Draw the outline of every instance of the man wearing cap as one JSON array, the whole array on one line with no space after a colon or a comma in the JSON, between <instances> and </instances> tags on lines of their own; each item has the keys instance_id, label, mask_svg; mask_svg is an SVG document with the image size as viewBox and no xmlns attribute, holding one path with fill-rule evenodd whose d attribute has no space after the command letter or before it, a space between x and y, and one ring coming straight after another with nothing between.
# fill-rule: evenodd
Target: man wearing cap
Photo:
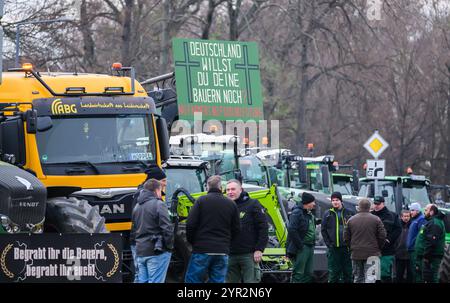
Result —
<instances>
[{"instance_id":1,"label":"man wearing cap","mask_svg":"<svg viewBox=\"0 0 450 303\"><path fill-rule=\"evenodd\" d=\"M412 203L409 207L411 214L411 219L407 239L407 244L408 252L410 256L410 268L412 276L412 281L416 283L417 277L420 282L420 275L417 275L417 272L421 265L416 263L416 259L415 244L417 236L421 228L426 222L425 216L421 213L421 207L419 203Z\"/></svg>"},{"instance_id":2,"label":"man wearing cap","mask_svg":"<svg viewBox=\"0 0 450 303\"><path fill-rule=\"evenodd\" d=\"M305 192L302 195L302 200L299 205L295 206L290 217L288 228L288 234L286 248L287 255L294 263L291 283L309 283L313 281L312 277L313 269L313 259L315 239L315 218L312 212L315 206L315 200L314 196Z\"/></svg>"},{"instance_id":3,"label":"man wearing cap","mask_svg":"<svg viewBox=\"0 0 450 303\"><path fill-rule=\"evenodd\" d=\"M383 223L387 234L385 246L382 248L381 265L381 282L392 283L392 271L393 267L397 241L400 236L402 231L402 227L398 215L388 210L385 204L384 197L380 196L376 196L374 199L374 209L372 213L380 218Z\"/></svg>"},{"instance_id":4,"label":"man wearing cap","mask_svg":"<svg viewBox=\"0 0 450 303\"><path fill-rule=\"evenodd\" d=\"M367 272L370 266L368 263L369 258L379 257L386 238L386 231L380 218L370 213L371 204L369 200L365 199L360 200L357 208L358 213L350 218L344 231L344 238L351 251L351 255L354 278L354 283L366 283Z\"/></svg>"},{"instance_id":5,"label":"man wearing cap","mask_svg":"<svg viewBox=\"0 0 450 303\"><path fill-rule=\"evenodd\" d=\"M324 214L321 226L321 232L325 243L328 249L328 264L329 274L328 283L337 283L341 278L344 283L352 283L352 268L349 248L344 241L343 236L344 230L350 217L354 215L353 212L343 207L341 192L334 192L331 196L331 200L332 208L328 209Z\"/></svg>"}]
</instances>

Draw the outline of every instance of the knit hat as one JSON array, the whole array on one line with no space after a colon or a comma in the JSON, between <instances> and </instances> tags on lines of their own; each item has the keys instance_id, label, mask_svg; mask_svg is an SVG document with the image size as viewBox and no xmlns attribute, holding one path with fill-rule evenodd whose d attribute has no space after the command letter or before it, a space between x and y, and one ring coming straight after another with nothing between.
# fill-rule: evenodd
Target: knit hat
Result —
<instances>
[{"instance_id":1,"label":"knit hat","mask_svg":"<svg viewBox=\"0 0 450 303\"><path fill-rule=\"evenodd\" d=\"M331 196L331 200L335 199L336 198L340 200L341 202L342 200L342 194L340 192L336 191L337 192L333 192Z\"/></svg>"},{"instance_id":2,"label":"knit hat","mask_svg":"<svg viewBox=\"0 0 450 303\"><path fill-rule=\"evenodd\" d=\"M313 195L306 192L303 192L302 197L302 203L303 205L311 203L315 201L315 197Z\"/></svg>"},{"instance_id":3,"label":"knit hat","mask_svg":"<svg viewBox=\"0 0 450 303\"><path fill-rule=\"evenodd\" d=\"M409 207L409 208L412 212L413 210L416 211L420 211L421 209L421 207L419 203L412 203Z\"/></svg>"},{"instance_id":4,"label":"knit hat","mask_svg":"<svg viewBox=\"0 0 450 303\"><path fill-rule=\"evenodd\" d=\"M146 181L147 180L152 179L152 178L160 181L166 178L166 175L162 169L158 166L152 166L145 170L145 172L147 175Z\"/></svg>"}]
</instances>

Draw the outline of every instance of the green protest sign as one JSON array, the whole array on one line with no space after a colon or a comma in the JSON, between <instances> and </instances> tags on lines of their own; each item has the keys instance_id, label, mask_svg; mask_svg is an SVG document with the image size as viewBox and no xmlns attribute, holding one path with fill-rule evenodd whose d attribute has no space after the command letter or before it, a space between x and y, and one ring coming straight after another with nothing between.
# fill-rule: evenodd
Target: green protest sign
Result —
<instances>
[{"instance_id":1,"label":"green protest sign","mask_svg":"<svg viewBox=\"0 0 450 303\"><path fill-rule=\"evenodd\" d=\"M203 119L232 120L259 120L263 118L263 105L261 91L258 48L256 42L218 41L187 39L173 39L173 51L179 115L180 119L192 120L195 112L201 112Z\"/></svg>"}]
</instances>

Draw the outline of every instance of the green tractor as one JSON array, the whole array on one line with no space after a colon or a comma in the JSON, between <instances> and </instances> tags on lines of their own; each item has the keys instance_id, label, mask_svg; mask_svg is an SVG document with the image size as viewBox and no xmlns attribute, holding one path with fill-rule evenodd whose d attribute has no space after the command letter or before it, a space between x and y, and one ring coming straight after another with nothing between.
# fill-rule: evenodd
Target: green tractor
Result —
<instances>
[{"instance_id":1,"label":"green tractor","mask_svg":"<svg viewBox=\"0 0 450 303\"><path fill-rule=\"evenodd\" d=\"M251 198L257 199L265 209L269 223L269 243L263 255L263 260L261 264L263 281L289 281L291 270L290 262L285 258L285 244L287 236L287 214L281 201L276 186L269 188L259 183L246 183L239 168L239 161L237 155L237 136L210 137L206 134L196 134L194 135L185 135L171 136L169 140L170 150L172 155L166 163L165 169L168 181L168 187L166 191L167 200L176 226L175 249L168 275L168 281L182 282L191 252L191 247L186 240L185 221L192 206L197 198L205 194L205 181L209 175L218 174L222 176L224 180L237 179L243 181L243 188L249 193ZM167 117L169 128L178 118L176 106L176 95L173 88L163 88L165 89L147 92L156 100L156 105L162 116ZM168 79L164 76L158 77L147 83L159 83L170 79L170 73Z\"/></svg>"},{"instance_id":2,"label":"green tractor","mask_svg":"<svg viewBox=\"0 0 450 303\"><path fill-rule=\"evenodd\" d=\"M424 176L410 174L406 176L388 176L378 181L378 187L375 194L375 182L373 179L363 178L360 179L360 187L358 196L372 198L376 195L382 195L385 200L385 204L388 209L400 215L402 209L408 209L411 203L419 203L423 208L428 204L437 202L432 200L430 196L432 188L431 181ZM446 244L446 250L440 270L440 280L449 284L450 280L450 208L448 203L436 203L440 211L445 214L445 220L446 234L445 238Z\"/></svg>"},{"instance_id":3,"label":"green tractor","mask_svg":"<svg viewBox=\"0 0 450 303\"><path fill-rule=\"evenodd\" d=\"M341 165L334 162L335 170L332 174L333 191L340 191L342 195L356 196L359 191L359 171L351 165ZM352 170L352 174L341 172L343 170Z\"/></svg>"}]
</instances>

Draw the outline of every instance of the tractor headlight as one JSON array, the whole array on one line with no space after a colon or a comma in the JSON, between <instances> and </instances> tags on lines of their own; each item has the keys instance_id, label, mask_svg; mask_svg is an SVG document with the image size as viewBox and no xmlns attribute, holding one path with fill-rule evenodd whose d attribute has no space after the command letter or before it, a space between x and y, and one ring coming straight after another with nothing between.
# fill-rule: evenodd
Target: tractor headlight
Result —
<instances>
[{"instance_id":1,"label":"tractor headlight","mask_svg":"<svg viewBox=\"0 0 450 303\"><path fill-rule=\"evenodd\" d=\"M46 220L42 220L42 221L38 223L33 225L34 224L27 224L27 227L31 233L42 233L44 230L44 221Z\"/></svg>"},{"instance_id":2,"label":"tractor headlight","mask_svg":"<svg viewBox=\"0 0 450 303\"><path fill-rule=\"evenodd\" d=\"M0 219L3 229L8 233L16 233L20 232L20 227L16 224L11 221L10 218L5 215L1 215Z\"/></svg>"}]
</instances>

